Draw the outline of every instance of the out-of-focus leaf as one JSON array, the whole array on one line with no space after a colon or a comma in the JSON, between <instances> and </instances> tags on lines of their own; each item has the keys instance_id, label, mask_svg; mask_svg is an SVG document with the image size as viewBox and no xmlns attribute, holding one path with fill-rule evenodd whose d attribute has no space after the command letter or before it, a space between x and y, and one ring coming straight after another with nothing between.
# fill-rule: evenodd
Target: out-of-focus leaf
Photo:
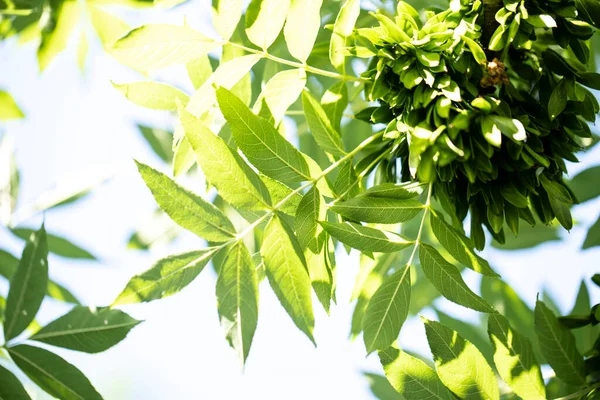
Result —
<instances>
[{"instance_id":1,"label":"out-of-focus leaf","mask_svg":"<svg viewBox=\"0 0 600 400\"><path fill-rule=\"evenodd\" d=\"M64 238L56 235L46 234L48 247L48 251L65 258L84 259L94 260L97 258L86 250ZM23 240L27 240L35 231L29 228L12 228L11 231L14 235Z\"/></svg>"},{"instance_id":2,"label":"out-of-focus leaf","mask_svg":"<svg viewBox=\"0 0 600 400\"><path fill-rule=\"evenodd\" d=\"M13 142L11 136L5 135L0 142L0 223L8 226L13 218L13 212L17 204L20 178L13 152Z\"/></svg>"},{"instance_id":3,"label":"out-of-focus leaf","mask_svg":"<svg viewBox=\"0 0 600 400\"><path fill-rule=\"evenodd\" d=\"M33 320L42 302L47 290L48 274L48 248L45 230L43 226L27 240L20 262L15 273L12 277L4 313L4 336L7 341L14 338L24 331Z\"/></svg>"},{"instance_id":4,"label":"out-of-focus leaf","mask_svg":"<svg viewBox=\"0 0 600 400\"><path fill-rule=\"evenodd\" d=\"M584 249L586 249L597 246L600 246L600 217L589 229L586 237L582 247Z\"/></svg>"},{"instance_id":5,"label":"out-of-focus leaf","mask_svg":"<svg viewBox=\"0 0 600 400\"><path fill-rule=\"evenodd\" d=\"M76 306L70 312L51 322L33 335L30 339L55 346L88 353L98 353L106 350L116 345L126 337L130 330L141 322L119 310L107 308L93 309L88 307Z\"/></svg>"},{"instance_id":6,"label":"out-of-focus leaf","mask_svg":"<svg viewBox=\"0 0 600 400\"><path fill-rule=\"evenodd\" d=\"M164 161L169 164L172 160L173 154L172 149L173 133L162 129L149 127L141 124L137 124L138 129L146 141L150 146L156 155Z\"/></svg>"},{"instance_id":7,"label":"out-of-focus leaf","mask_svg":"<svg viewBox=\"0 0 600 400\"><path fill-rule=\"evenodd\" d=\"M19 119L24 118L24 114L20 109L11 95L7 92L0 90L0 121L5 121L13 119Z\"/></svg>"},{"instance_id":8,"label":"out-of-focus leaf","mask_svg":"<svg viewBox=\"0 0 600 400\"><path fill-rule=\"evenodd\" d=\"M365 372L363 374L366 378L369 383L370 389L375 398L379 400L400 400L404 398L393 388L386 377L377 374Z\"/></svg>"},{"instance_id":9,"label":"out-of-focus leaf","mask_svg":"<svg viewBox=\"0 0 600 400\"><path fill-rule=\"evenodd\" d=\"M86 9L88 10L91 22L103 45L106 50L110 51L111 46L122 36L130 30L129 26L121 19L105 11L101 8L92 4Z\"/></svg>"},{"instance_id":10,"label":"out-of-focus leaf","mask_svg":"<svg viewBox=\"0 0 600 400\"><path fill-rule=\"evenodd\" d=\"M54 397L66 400L102 400L101 396L92 385L86 376L74 366L70 364L56 354L44 349L27 345L18 345L18 346L7 348L9 353L16 364L29 378L45 391Z\"/></svg>"},{"instance_id":11,"label":"out-of-focus leaf","mask_svg":"<svg viewBox=\"0 0 600 400\"><path fill-rule=\"evenodd\" d=\"M493 247L503 250L521 250L530 249L547 242L560 240L559 230L557 225L546 225L538 223L537 225L533 227L527 223L520 225L518 237L511 234L506 235L504 244L500 244L494 240L491 242Z\"/></svg>"},{"instance_id":12,"label":"out-of-focus leaf","mask_svg":"<svg viewBox=\"0 0 600 400\"><path fill-rule=\"evenodd\" d=\"M157 82L147 82L142 81L125 84L120 84L112 83L113 87L118 90L129 100L135 104L146 108L158 110L175 111L180 103L184 105L188 102L189 96L182 91L170 85Z\"/></svg>"},{"instance_id":13,"label":"out-of-focus leaf","mask_svg":"<svg viewBox=\"0 0 600 400\"><path fill-rule=\"evenodd\" d=\"M74 0L54 0L50 2L51 8L50 15L50 19L42 31L42 38L40 46L38 49L38 61L40 71L44 71L57 54L63 51L66 47L70 38L71 34L78 22L81 12L80 4Z\"/></svg>"},{"instance_id":14,"label":"out-of-focus leaf","mask_svg":"<svg viewBox=\"0 0 600 400\"><path fill-rule=\"evenodd\" d=\"M215 28L223 40L229 40L234 32L242 15L244 5L244 1L240 0L212 0L212 21Z\"/></svg>"},{"instance_id":15,"label":"out-of-focus leaf","mask_svg":"<svg viewBox=\"0 0 600 400\"><path fill-rule=\"evenodd\" d=\"M0 367L0 382L3 382L0 386L0 399L21 400L31 400L31 398L25 390L23 386L17 378L8 370L1 366Z\"/></svg>"}]
</instances>

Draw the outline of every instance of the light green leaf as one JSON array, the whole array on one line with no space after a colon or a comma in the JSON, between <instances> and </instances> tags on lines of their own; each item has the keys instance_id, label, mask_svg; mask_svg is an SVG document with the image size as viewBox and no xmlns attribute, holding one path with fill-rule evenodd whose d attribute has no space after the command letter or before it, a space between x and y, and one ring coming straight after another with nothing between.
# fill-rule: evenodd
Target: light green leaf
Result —
<instances>
[{"instance_id":1,"label":"light green leaf","mask_svg":"<svg viewBox=\"0 0 600 400\"><path fill-rule=\"evenodd\" d=\"M416 216L423 209L423 205L415 199L399 199L359 196L333 205L330 210L335 212L350 220L372 223L380 223L389 224L405 222L410 220Z\"/></svg>"},{"instance_id":2,"label":"light green leaf","mask_svg":"<svg viewBox=\"0 0 600 400\"><path fill-rule=\"evenodd\" d=\"M298 206L296 213L295 224L295 228L299 243L303 249L310 249L313 253L318 254L321 250L324 244L325 236L323 232L323 228L319 225L318 221L326 219L327 212L325 202L317 188L313 186L303 197Z\"/></svg>"},{"instance_id":3,"label":"light green leaf","mask_svg":"<svg viewBox=\"0 0 600 400\"><path fill-rule=\"evenodd\" d=\"M252 0L249 5L246 11L246 20L245 18L246 33L250 41L257 46L265 50L275 41L283 27L290 2L290 0Z\"/></svg>"},{"instance_id":4,"label":"light green leaf","mask_svg":"<svg viewBox=\"0 0 600 400\"><path fill-rule=\"evenodd\" d=\"M186 26L155 24L142 26L132 30L113 44L112 53L120 62L134 69L144 72L168 67L174 65L183 64L203 56L219 45L215 41Z\"/></svg>"},{"instance_id":5,"label":"light green leaf","mask_svg":"<svg viewBox=\"0 0 600 400\"><path fill-rule=\"evenodd\" d=\"M50 395L65 400L102 400L101 396L95 389L85 375L74 366L70 364L57 355L44 349L27 345L20 345L8 348L8 352L15 363L29 378Z\"/></svg>"},{"instance_id":6,"label":"light green leaf","mask_svg":"<svg viewBox=\"0 0 600 400\"><path fill-rule=\"evenodd\" d=\"M531 343L528 338L513 329L506 318L499 314L495 313L489 315L488 324L488 331L491 342L494 348L494 361L499 373L502 378L514 391L518 395L524 399L546 399L545 389L539 365L535 357Z\"/></svg>"},{"instance_id":7,"label":"light green leaf","mask_svg":"<svg viewBox=\"0 0 600 400\"><path fill-rule=\"evenodd\" d=\"M152 193L157 203L171 218L175 222L185 229L207 240L215 242L223 242L233 238L236 234L234 226L220 210L205 200L177 184L166 175L146 165L136 161L140 173L146 184Z\"/></svg>"},{"instance_id":8,"label":"light green leaf","mask_svg":"<svg viewBox=\"0 0 600 400\"><path fill-rule=\"evenodd\" d=\"M341 81L334 84L326 90L321 99L321 105L333 127L336 132L341 132L341 121L344 111L348 105L348 92L345 81Z\"/></svg>"},{"instance_id":9,"label":"light green leaf","mask_svg":"<svg viewBox=\"0 0 600 400\"><path fill-rule=\"evenodd\" d=\"M288 197L293 191L290 187L271 178L265 175L260 175L260 177L266 186L270 194L272 200L272 204L276 205ZM292 216L296 216L296 211L303 196L297 192L285 202L278 210Z\"/></svg>"},{"instance_id":10,"label":"light green leaf","mask_svg":"<svg viewBox=\"0 0 600 400\"><path fill-rule=\"evenodd\" d=\"M195 116L200 117L214 106L217 101L216 92L214 86L221 87L230 90L243 78L247 75L254 65L262 58L260 55L252 54L244 56L237 57L222 63L206 81L191 97L185 109Z\"/></svg>"},{"instance_id":11,"label":"light green leaf","mask_svg":"<svg viewBox=\"0 0 600 400\"><path fill-rule=\"evenodd\" d=\"M86 7L88 11L90 18L92 24L101 41L104 48L110 51L111 45L131 29L126 22L115 16L92 4L87 4Z\"/></svg>"},{"instance_id":12,"label":"light green leaf","mask_svg":"<svg viewBox=\"0 0 600 400\"><path fill-rule=\"evenodd\" d=\"M329 314L331 302L334 292L334 281L333 268L331 264L331 256L326 254L327 246L323 246L319 253L314 253L309 249L305 250L304 254L308 268L312 287L319 301L323 306L326 312Z\"/></svg>"},{"instance_id":13,"label":"light green leaf","mask_svg":"<svg viewBox=\"0 0 600 400\"><path fill-rule=\"evenodd\" d=\"M4 313L4 336L7 341L14 338L24 331L33 320L42 302L47 290L48 274L48 248L44 226L29 237L23 251L21 259L15 273L12 277Z\"/></svg>"},{"instance_id":14,"label":"light green leaf","mask_svg":"<svg viewBox=\"0 0 600 400\"><path fill-rule=\"evenodd\" d=\"M0 367L0 382L3 382L0 386L0 399L21 400L31 400L31 398L25 390L23 386L17 378L8 370L1 366Z\"/></svg>"},{"instance_id":15,"label":"light green leaf","mask_svg":"<svg viewBox=\"0 0 600 400\"><path fill-rule=\"evenodd\" d=\"M321 22L320 11L323 0L291 0L284 29L284 36L290 54L304 64L309 56L312 50L320 28Z\"/></svg>"},{"instance_id":16,"label":"light green leaf","mask_svg":"<svg viewBox=\"0 0 600 400\"><path fill-rule=\"evenodd\" d=\"M568 97L567 82L567 78L562 78L560 82L555 86L550 97L548 105L548 113L551 120L554 120L565 108L567 104Z\"/></svg>"},{"instance_id":17,"label":"light green leaf","mask_svg":"<svg viewBox=\"0 0 600 400\"><path fill-rule=\"evenodd\" d=\"M196 90L200 88L210 77L213 73L212 65L210 59L209 55L204 55L204 56L186 63L186 70L190 79Z\"/></svg>"},{"instance_id":18,"label":"light green leaf","mask_svg":"<svg viewBox=\"0 0 600 400\"><path fill-rule=\"evenodd\" d=\"M557 377L569 384L575 386L582 386L586 383L585 379L584 364L583 358L577 349L574 336L567 328L560 324L554 313L542 301L537 300L535 310L535 329L539 345L547 361L555 372Z\"/></svg>"},{"instance_id":19,"label":"light green leaf","mask_svg":"<svg viewBox=\"0 0 600 400\"><path fill-rule=\"evenodd\" d=\"M5 121L13 119L19 119L24 118L24 115L16 103L11 95L7 92L0 90L0 121Z\"/></svg>"},{"instance_id":20,"label":"light green leaf","mask_svg":"<svg viewBox=\"0 0 600 400\"><path fill-rule=\"evenodd\" d=\"M395 252L403 249L415 243L407 239L402 236L395 233L356 224L351 222L339 223L333 223L322 221L320 223L323 227L332 237L349 246L363 252Z\"/></svg>"},{"instance_id":21,"label":"light green leaf","mask_svg":"<svg viewBox=\"0 0 600 400\"><path fill-rule=\"evenodd\" d=\"M459 262L465 266L483 275L494 277L500 277L490 266L488 262L475 253L474 247L468 238L461 234L440 217L431 212L430 221L431 227L434 234L444 248Z\"/></svg>"},{"instance_id":22,"label":"light green leaf","mask_svg":"<svg viewBox=\"0 0 600 400\"><path fill-rule=\"evenodd\" d=\"M370 300L363 321L363 336L367 352L370 353L376 350L382 350L388 348L397 338L400 332L402 326L407 317L410 303L411 291L410 265L406 265L385 279Z\"/></svg>"},{"instance_id":23,"label":"light green leaf","mask_svg":"<svg viewBox=\"0 0 600 400\"><path fill-rule=\"evenodd\" d=\"M363 374L369 383L370 389L372 393L377 400L402 400L403 398L391 385L386 377L375 373L364 372Z\"/></svg>"},{"instance_id":24,"label":"light green leaf","mask_svg":"<svg viewBox=\"0 0 600 400\"><path fill-rule=\"evenodd\" d=\"M80 34L77 49L77 59L80 70L84 71L85 67L85 63L87 56L89 47L86 33L83 30Z\"/></svg>"},{"instance_id":25,"label":"light green leaf","mask_svg":"<svg viewBox=\"0 0 600 400\"><path fill-rule=\"evenodd\" d=\"M387 378L394 388L407 400L428 400L433 399L452 400L453 396L442 383L434 370L421 360L395 347L390 347L378 353Z\"/></svg>"},{"instance_id":26,"label":"light green leaf","mask_svg":"<svg viewBox=\"0 0 600 400\"><path fill-rule=\"evenodd\" d=\"M135 82L127 84L117 84L112 82L113 87L118 90L130 101L139 106L151 109L173 111L177 109L179 102L183 105L187 104L189 97L186 93L174 87L167 84L156 82Z\"/></svg>"},{"instance_id":27,"label":"light green leaf","mask_svg":"<svg viewBox=\"0 0 600 400\"><path fill-rule=\"evenodd\" d=\"M423 190L421 184L408 183L410 184L383 183L372 187L366 190L361 196L375 197L397 199L409 199L421 194Z\"/></svg>"},{"instance_id":28,"label":"light green leaf","mask_svg":"<svg viewBox=\"0 0 600 400\"><path fill-rule=\"evenodd\" d=\"M333 31L331 38L329 52L329 57L332 64L336 69L343 71L345 70L345 57L343 51L346 46L346 40L352 33L360 12L360 0L346 0L339 13L334 24Z\"/></svg>"},{"instance_id":29,"label":"light green leaf","mask_svg":"<svg viewBox=\"0 0 600 400\"><path fill-rule=\"evenodd\" d=\"M159 260L148 270L132 278L111 306L137 303L150 301L167 297L180 291L193 281L203 269L215 252L214 248L209 248L201 250L173 255L167 257Z\"/></svg>"},{"instance_id":30,"label":"light green leaf","mask_svg":"<svg viewBox=\"0 0 600 400\"><path fill-rule=\"evenodd\" d=\"M597 246L600 246L600 217L589 229L586 236L585 240L582 246L582 249L586 249Z\"/></svg>"},{"instance_id":31,"label":"light green leaf","mask_svg":"<svg viewBox=\"0 0 600 400\"><path fill-rule=\"evenodd\" d=\"M263 243L260 251L264 261L267 276L270 284L282 305L290 316L298 328L308 336L310 340L314 343L313 333L314 321L311 293L311 283L301 248L290 227L278 216L274 215L265 228Z\"/></svg>"},{"instance_id":32,"label":"light green leaf","mask_svg":"<svg viewBox=\"0 0 600 400\"><path fill-rule=\"evenodd\" d=\"M182 109L179 116L186 133L186 137L195 152L197 161L209 183L217 188L220 196L231 205L250 210L263 210L271 207L271 199L267 188L253 169L219 137L212 132L203 122Z\"/></svg>"},{"instance_id":33,"label":"light green leaf","mask_svg":"<svg viewBox=\"0 0 600 400\"><path fill-rule=\"evenodd\" d=\"M264 101L268 107L271 114L274 120L274 125L279 125L289 107L296 102L306 84L306 72L302 69L292 69L279 72L270 79L263 88L255 103L254 112L258 113L261 105Z\"/></svg>"},{"instance_id":34,"label":"light green leaf","mask_svg":"<svg viewBox=\"0 0 600 400\"><path fill-rule=\"evenodd\" d=\"M233 137L239 147L249 160L258 170L274 179L284 182L297 182L310 180L310 172L308 164L302 154L290 143L284 138L280 134L270 122L256 115L234 95L222 87L217 90L217 97L220 108L231 128Z\"/></svg>"},{"instance_id":35,"label":"light green leaf","mask_svg":"<svg viewBox=\"0 0 600 400\"><path fill-rule=\"evenodd\" d=\"M228 341L231 346L236 352L243 366L248 356L253 337L256 329L258 317L258 281L255 266L249 251L241 240L228 247L224 262L219 269L216 290L219 316Z\"/></svg>"},{"instance_id":36,"label":"light green leaf","mask_svg":"<svg viewBox=\"0 0 600 400\"><path fill-rule=\"evenodd\" d=\"M114 346L125 338L130 330L141 322L119 310L107 308L93 309L88 307L76 306L70 312L51 322L33 335L30 339L56 346L88 353L98 353L106 350Z\"/></svg>"},{"instance_id":37,"label":"light green leaf","mask_svg":"<svg viewBox=\"0 0 600 400\"><path fill-rule=\"evenodd\" d=\"M453 265L447 262L439 253L436 249L429 245L425 244L420 244L419 253L420 262L427 279L438 289L441 294L449 300L465 307L473 309L477 311L489 313L494 312L493 308L484 300L473 292L466 284L462 278L459 270Z\"/></svg>"},{"instance_id":38,"label":"light green leaf","mask_svg":"<svg viewBox=\"0 0 600 400\"><path fill-rule=\"evenodd\" d=\"M66 258L83 259L94 260L97 258L86 250L62 237L50 234L46 234L47 243L49 252ZM33 229L25 228L14 228L10 231L16 236L23 240L27 240L35 232Z\"/></svg>"},{"instance_id":39,"label":"light green leaf","mask_svg":"<svg viewBox=\"0 0 600 400\"><path fill-rule=\"evenodd\" d=\"M477 63L486 66L487 64L487 58L484 51L478 43L472 39L466 36L461 36L462 39L467 45Z\"/></svg>"},{"instance_id":40,"label":"light green leaf","mask_svg":"<svg viewBox=\"0 0 600 400\"><path fill-rule=\"evenodd\" d=\"M40 72L45 70L57 54L61 52L66 48L72 32L77 24L81 13L80 4L76 1L70 0L58 2L58 7L51 8L50 19L42 31L42 39L37 53Z\"/></svg>"},{"instance_id":41,"label":"light green leaf","mask_svg":"<svg viewBox=\"0 0 600 400\"><path fill-rule=\"evenodd\" d=\"M173 156L172 151L173 133L162 129L149 127L144 125L138 124L137 126L141 134L157 156L165 162L170 164Z\"/></svg>"},{"instance_id":42,"label":"light green leaf","mask_svg":"<svg viewBox=\"0 0 600 400\"><path fill-rule=\"evenodd\" d=\"M307 90L302 93L302 100L304 112L309 128L315 140L324 151L336 156L341 156L345 155L344 146L340 134L333 127L326 113L319 103Z\"/></svg>"},{"instance_id":43,"label":"light green leaf","mask_svg":"<svg viewBox=\"0 0 600 400\"><path fill-rule=\"evenodd\" d=\"M212 21L215 28L223 40L229 40L234 32L242 15L244 4L243 0L212 0Z\"/></svg>"},{"instance_id":44,"label":"light green leaf","mask_svg":"<svg viewBox=\"0 0 600 400\"><path fill-rule=\"evenodd\" d=\"M436 369L440 379L444 385L460 398L491 400L499 400L499 390L495 375L493 371L483 356L475 346L463 338L456 332L435 321L432 321L422 318L425 324L427 339L434 358Z\"/></svg>"}]
</instances>

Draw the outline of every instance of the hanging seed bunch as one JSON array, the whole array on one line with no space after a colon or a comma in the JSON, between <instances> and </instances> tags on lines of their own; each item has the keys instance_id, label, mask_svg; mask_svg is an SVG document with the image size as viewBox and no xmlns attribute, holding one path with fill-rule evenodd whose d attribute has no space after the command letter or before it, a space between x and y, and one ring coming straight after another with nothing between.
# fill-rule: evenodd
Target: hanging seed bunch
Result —
<instances>
[{"instance_id":1,"label":"hanging seed bunch","mask_svg":"<svg viewBox=\"0 0 600 400\"><path fill-rule=\"evenodd\" d=\"M471 234L479 250L485 246L484 224L499 243L504 243L504 222L514 234L518 234L520 218L533 225L537 218L546 225L556 218L567 230L573 226L569 206L578 201L562 181L566 171L565 160L577 162L576 154L592 136L588 122L594 122L600 107L593 94L584 87L600 89L600 74L586 72L590 56L588 41L600 24L600 4L595 0L509 0L505 1L453 0L449 9L441 12L428 11L421 15L405 2L398 3L396 16L391 18L379 12L373 14L380 26L355 30L355 44L348 50L357 56L370 58L367 71L362 76L370 81L365 86L366 98L379 104L360 113L360 117L374 123L387 123L385 138L395 141L393 158L399 158L402 167L399 173L401 181L433 182L434 195L459 223L471 212Z\"/></svg>"}]
</instances>

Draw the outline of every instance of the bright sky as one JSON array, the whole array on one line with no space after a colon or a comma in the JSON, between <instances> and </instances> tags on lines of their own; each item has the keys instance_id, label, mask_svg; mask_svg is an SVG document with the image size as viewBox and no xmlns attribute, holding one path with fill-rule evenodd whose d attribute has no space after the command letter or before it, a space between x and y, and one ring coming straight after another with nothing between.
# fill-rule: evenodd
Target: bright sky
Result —
<instances>
[{"instance_id":1,"label":"bright sky","mask_svg":"<svg viewBox=\"0 0 600 400\"><path fill-rule=\"evenodd\" d=\"M128 235L149 218L154 208L153 200L134 169L133 157L161 169L164 165L149 149L135 128L135 122L169 128L173 118L167 113L148 111L129 103L111 86L111 80L119 83L145 79L105 55L95 37L90 42L90 53L84 74L80 72L76 63L75 42L42 74L38 74L34 44L18 47L14 39L0 43L0 87L12 94L27 116L26 121L7 123L5 131L14 137L22 182L20 205L28 203L56 184L92 171L118 169L118 175L75 206L46 213L46 226L49 232L68 237L100 257L100 263L73 262L50 256L50 274L58 281L66 285L87 304L106 305L112 301L131 276L150 267L153 261L164 255L204 247L202 241L190 234L185 234L172 245L148 254L125 249ZM67 351L57 351L81 369L107 399L234 399L243 397L253 399L369 399L371 395L361 372L365 370L380 371L376 355L366 358L362 339L351 342L347 340L352 309L348 302L358 266L355 254L350 257L338 254L338 305L333 307L329 318L317 305L315 335L318 345L316 349L294 326L265 282L261 284L259 324L246 368L242 374L234 352L228 347L218 320L214 292L215 276L210 268L206 268L198 279L181 293L165 300L127 307L126 311L146 322L133 330L125 341L105 353L90 355ZM563 242L544 245L528 252L503 252L487 249L485 256L531 306L542 287L549 287L565 313L570 309L580 280L598 271L599 248L579 252L587 228L597 219L600 202L596 200L575 209L576 226ZM123 14L130 23L159 22L182 23L184 14L191 26L209 33L209 0L196 0L170 11L154 10ZM422 324L414 319L406 323L401 334L401 345L428 355ZM192 90L183 68L175 68L160 75L164 80L186 90ZM600 163L600 146L581 156L583 163L572 168L575 173L583 167ZM43 305L40 321L47 322L66 310L51 302ZM22 245L0 228L0 246L18 254ZM473 320L477 315L440 301L441 308ZM466 281L476 289L479 281L474 274L469 274ZM594 301L600 301L600 290L589 286ZM39 227L39 217L27 221L27 226ZM200 190L199 182L188 181L192 188ZM433 313L426 310L423 314L433 318Z\"/></svg>"}]
</instances>

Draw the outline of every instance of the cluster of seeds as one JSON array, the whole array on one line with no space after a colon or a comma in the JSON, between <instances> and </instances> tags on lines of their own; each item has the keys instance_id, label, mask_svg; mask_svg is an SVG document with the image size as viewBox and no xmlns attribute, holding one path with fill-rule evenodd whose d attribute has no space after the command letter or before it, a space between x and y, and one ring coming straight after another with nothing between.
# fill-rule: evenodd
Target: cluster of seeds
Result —
<instances>
[{"instance_id":1,"label":"cluster of seeds","mask_svg":"<svg viewBox=\"0 0 600 400\"><path fill-rule=\"evenodd\" d=\"M586 72L590 56L588 41L600 24L600 6L593 0L507 0L503 3L492 0L453 0L449 9L440 12L428 11L421 15L405 2L399 2L395 17L391 18L379 12L373 14L379 23L377 27L357 29L351 52L356 55L371 58L363 77L368 79L365 89L366 98L379 104L360 113L361 117L373 123L386 123L385 138L394 142L392 158L398 158L402 166L398 174L401 181L416 180L433 183L434 195L458 223L471 214L471 235L479 250L485 246L484 225L496 240L503 244L505 223L516 236L520 218L533 225L538 220L547 224L555 218L568 230L573 226L569 207L578 201L562 180L566 170L565 161L577 161L576 154L593 138L588 122L593 123L600 108L594 96L585 86L600 90L600 74Z\"/></svg>"}]
</instances>

